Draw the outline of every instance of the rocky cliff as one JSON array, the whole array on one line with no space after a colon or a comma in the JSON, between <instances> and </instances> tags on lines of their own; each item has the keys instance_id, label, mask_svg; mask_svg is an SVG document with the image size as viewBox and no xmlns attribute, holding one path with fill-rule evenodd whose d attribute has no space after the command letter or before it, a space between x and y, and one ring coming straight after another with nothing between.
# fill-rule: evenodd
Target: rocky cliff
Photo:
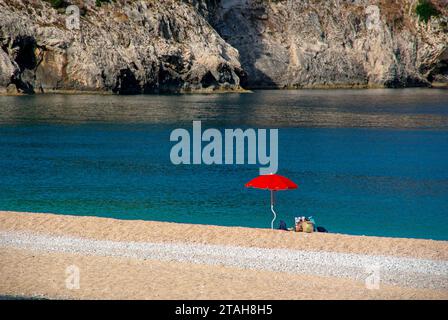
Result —
<instances>
[{"instance_id":1,"label":"rocky cliff","mask_svg":"<svg viewBox=\"0 0 448 320\"><path fill-rule=\"evenodd\" d=\"M253 87L337 87L354 86L371 87L379 86L393 87L427 85L434 81L448 82L448 33L446 9L446 1L435 2L440 12L439 16L431 19L426 23L422 22L414 12L418 1L394 0L375 1L369 0L326 0L242 1L225 1L220 9L215 12L214 24L215 28L225 40L239 51L241 64L248 75L246 85Z\"/></svg>"},{"instance_id":2,"label":"rocky cliff","mask_svg":"<svg viewBox=\"0 0 448 320\"><path fill-rule=\"evenodd\" d=\"M448 83L448 36L446 0L434 1L439 13L425 22L414 13L418 1L408 0L295 0L275 1L235 0L135 1L117 0L110 3L74 0L59 3L60 8L53 8L49 1L33 0L0 0L0 92L13 93L22 92L89 91L128 93L175 92L228 90L261 87L269 88L330 87L370 87L429 86L436 83ZM74 11L66 6L74 3L80 10L78 29L73 23Z\"/></svg>"},{"instance_id":3,"label":"rocky cliff","mask_svg":"<svg viewBox=\"0 0 448 320\"><path fill-rule=\"evenodd\" d=\"M59 90L94 91L107 91L126 93L175 92L179 91L215 89L238 89L242 71L238 57L238 51L224 41L192 4L175 1L117 1L97 7L93 1L71 1L81 8L79 29L69 29L65 20L70 17L71 12L67 15L64 7L59 10L52 8L48 2L36 0L0 0L0 85L9 91L44 92Z\"/></svg>"}]
</instances>

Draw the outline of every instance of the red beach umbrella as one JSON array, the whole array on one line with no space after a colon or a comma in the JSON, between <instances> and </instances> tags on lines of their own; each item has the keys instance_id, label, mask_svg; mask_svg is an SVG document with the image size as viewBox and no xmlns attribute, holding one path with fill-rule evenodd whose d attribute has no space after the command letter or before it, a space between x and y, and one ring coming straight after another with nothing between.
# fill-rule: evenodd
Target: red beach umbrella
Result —
<instances>
[{"instance_id":1,"label":"red beach umbrella","mask_svg":"<svg viewBox=\"0 0 448 320\"><path fill-rule=\"evenodd\" d=\"M274 216L274 217L271 223L271 229L273 229L273 225L276 218L276 214L274 210L275 197L274 194L276 191L293 189L297 189L299 187L293 181L283 176L276 174L269 174L267 175L261 175L253 179L244 185L246 187L250 187L267 190L271 190L271 210Z\"/></svg>"}]
</instances>

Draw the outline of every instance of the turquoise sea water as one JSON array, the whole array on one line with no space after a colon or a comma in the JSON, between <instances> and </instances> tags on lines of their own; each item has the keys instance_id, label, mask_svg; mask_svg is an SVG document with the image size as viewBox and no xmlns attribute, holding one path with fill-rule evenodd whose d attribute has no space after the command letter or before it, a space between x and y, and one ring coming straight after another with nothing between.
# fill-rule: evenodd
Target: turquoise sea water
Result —
<instances>
[{"instance_id":1,"label":"turquoise sea water","mask_svg":"<svg viewBox=\"0 0 448 320\"><path fill-rule=\"evenodd\" d=\"M176 166L170 163L169 154L173 144L168 140L171 130L179 127L191 129L192 120L202 120L205 127L228 128L279 128L279 172L298 183L299 189L277 193L278 218L292 226L294 216L313 215L319 224L333 232L387 236L441 239L448 240L448 90L407 89L403 90L338 90L258 91L252 94L141 96L54 95L26 97L0 97L0 210L6 210L101 216L125 219L138 219L269 228L272 215L269 210L269 192L244 188L244 183L258 175L258 165Z\"/></svg>"}]
</instances>

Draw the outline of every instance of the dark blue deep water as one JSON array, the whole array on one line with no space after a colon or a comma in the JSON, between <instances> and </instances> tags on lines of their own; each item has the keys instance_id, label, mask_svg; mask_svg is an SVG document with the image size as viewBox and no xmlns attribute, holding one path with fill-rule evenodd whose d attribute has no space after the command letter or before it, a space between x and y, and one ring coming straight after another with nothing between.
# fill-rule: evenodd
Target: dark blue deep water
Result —
<instances>
[{"instance_id":1,"label":"dark blue deep water","mask_svg":"<svg viewBox=\"0 0 448 320\"><path fill-rule=\"evenodd\" d=\"M219 128L279 128L279 174L285 175L300 185L298 190L279 192L277 198L278 218L292 226L294 216L313 215L319 224L334 232L386 236L441 239L448 240L448 90L408 89L404 90L335 90L261 91L248 94L141 96L52 95L25 97L0 97L0 210L26 211L136 219L257 227L270 227L269 195L267 191L244 188L244 183L258 175L258 165L172 165L169 156L173 144L169 140L170 130L180 127L191 130L192 120L203 120L203 126Z\"/></svg>"}]
</instances>

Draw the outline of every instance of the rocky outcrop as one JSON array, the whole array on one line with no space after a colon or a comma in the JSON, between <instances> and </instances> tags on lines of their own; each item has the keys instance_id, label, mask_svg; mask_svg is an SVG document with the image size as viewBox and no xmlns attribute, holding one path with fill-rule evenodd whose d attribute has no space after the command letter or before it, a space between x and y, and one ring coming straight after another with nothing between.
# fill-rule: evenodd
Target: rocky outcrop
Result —
<instances>
[{"instance_id":1,"label":"rocky outcrop","mask_svg":"<svg viewBox=\"0 0 448 320\"><path fill-rule=\"evenodd\" d=\"M66 13L65 8L55 9L45 0L0 0L0 92L4 92L105 91L126 94L138 93L237 90L242 88L367 87L429 86L433 84L448 83L448 22L445 0L434 1L442 14L426 23L419 20L415 13L416 0L333 0L329 1L307 0L227 0L143 1L118 0L97 7L94 0L74 0L68 2L80 7L80 29L73 29L67 22L73 12Z\"/></svg>"},{"instance_id":2,"label":"rocky outcrop","mask_svg":"<svg viewBox=\"0 0 448 320\"><path fill-rule=\"evenodd\" d=\"M437 2L443 11L439 17L431 19L429 23L420 22L415 12L417 1L395 0L330 0L326 1L308 0L263 1L234 0L223 2L221 9L216 11L213 25L226 41L239 50L241 63L248 76L246 86L253 87L344 87L348 86L377 87L394 87L428 85L435 80L447 82L447 61L448 39L447 16L442 1Z\"/></svg>"},{"instance_id":3,"label":"rocky outcrop","mask_svg":"<svg viewBox=\"0 0 448 320\"><path fill-rule=\"evenodd\" d=\"M239 61L237 50L225 42L193 5L176 1L117 1L97 7L94 2L70 1L81 7L80 30L67 28L66 20L69 16L64 9L60 10L53 9L48 2L35 0L0 0L0 84L4 89L15 85L18 90L24 92L48 92L60 90L91 91L108 91L120 93L182 92L186 91L235 90L240 88L240 78L243 74Z\"/></svg>"}]
</instances>

